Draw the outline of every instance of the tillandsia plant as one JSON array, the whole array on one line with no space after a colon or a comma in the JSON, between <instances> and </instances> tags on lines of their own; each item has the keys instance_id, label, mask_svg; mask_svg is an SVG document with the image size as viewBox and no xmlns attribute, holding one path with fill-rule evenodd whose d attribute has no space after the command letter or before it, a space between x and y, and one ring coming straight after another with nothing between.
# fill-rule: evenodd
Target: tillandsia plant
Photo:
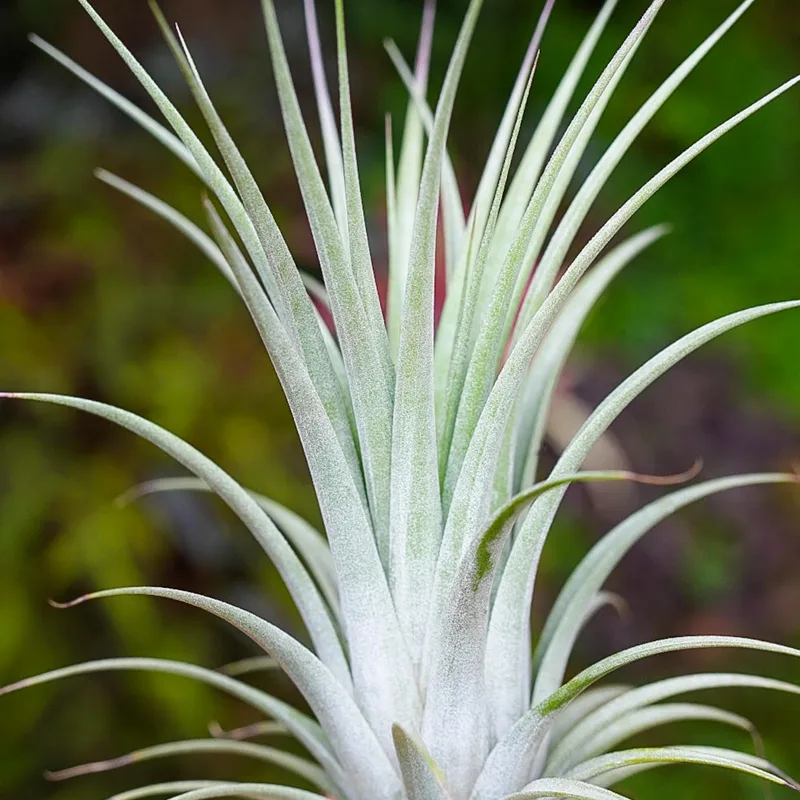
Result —
<instances>
[{"instance_id":1,"label":"tillandsia plant","mask_svg":"<svg viewBox=\"0 0 800 800\"><path fill-rule=\"evenodd\" d=\"M171 599L208 611L244 632L266 655L226 673L157 659L112 659L68 667L8 686L4 693L65 677L111 670L150 670L186 676L233 695L263 713L264 723L229 736L169 744L67 772L71 775L184 752L237 753L279 763L322 794L269 784L193 781L142 787L117 799L166 795L191 800L216 797L447 800L560 797L606 800L622 796L606 788L639 771L677 762L725 767L795 789L800 787L762 756L712 747L620 748L635 733L678 720L711 720L752 732L751 722L721 709L672 699L709 687L750 687L800 695L796 685L747 674L692 674L635 688L594 685L630 663L664 653L695 648L746 648L799 657L790 647L735 637L693 636L651 642L617 653L566 680L567 661L585 621L615 598L602 590L605 580L626 552L659 521L697 500L739 487L798 482L792 474L751 474L686 485L634 513L592 548L562 590L531 653L531 607L539 558L559 504L571 483L617 480L681 482L694 474L661 479L622 472L579 471L587 453L630 402L673 365L727 330L800 305L800 301L761 306L730 314L686 335L641 366L598 405L544 478L537 460L556 383L583 322L601 293L621 269L666 232L651 228L607 248L639 208L708 146L799 82L791 79L705 135L641 187L570 260L567 255L596 197L652 116L754 3L746 0L686 58L637 111L585 178L560 219L556 215L603 112L665 1L654 0L617 50L569 121L567 107L617 2L606 0L511 173L538 53L553 1L546 2L466 215L446 145L456 91L482 1L471 0L433 112L426 99L434 6L426 5L416 64L411 68L391 42L387 47L411 95L398 160L394 157L391 122L387 127L387 201L390 273L386 322L379 303L357 167L342 0L336 0L339 124L327 86L313 0L304 2L327 177L325 181L301 113L272 0L261 2L288 143L324 278L324 286L300 273L261 191L214 106L183 38L153 9L225 162L219 165L168 98L87 1L79 1L151 96L171 131L39 39L34 42L153 134L204 183L210 237L174 209L122 179L101 172L101 178L166 218L198 245L226 276L249 310L281 381L301 438L324 520L325 536L284 508L251 492L183 440L130 412L82 398L5 392L7 398L39 400L89 412L126 428L166 451L195 476L138 487L133 493L192 489L219 494L255 536L284 579L308 632L309 647L258 616L219 600L177 589L150 587L108 589L79 599L142 595ZM299 688L316 720L240 680L249 669L267 665L280 667ZM309 751L306 759L244 739L280 731L290 732ZM434 323L434 285L440 215L447 291L439 325Z\"/></svg>"}]
</instances>

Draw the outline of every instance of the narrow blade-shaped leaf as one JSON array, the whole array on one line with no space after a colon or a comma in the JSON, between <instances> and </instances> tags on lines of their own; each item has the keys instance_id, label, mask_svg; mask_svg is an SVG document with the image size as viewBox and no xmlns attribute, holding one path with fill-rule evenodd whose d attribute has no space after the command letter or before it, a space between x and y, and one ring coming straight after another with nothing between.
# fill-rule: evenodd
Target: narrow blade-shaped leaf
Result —
<instances>
[{"instance_id":1,"label":"narrow blade-shaped leaf","mask_svg":"<svg viewBox=\"0 0 800 800\"><path fill-rule=\"evenodd\" d=\"M400 787L393 767L379 745L378 741L351 696L317 657L289 635L257 616L229 604L195 593L157 587L132 587L92 593L70 605L89 600L114 597L133 596L159 597L187 604L208 612L235 626L277 660L281 667L305 698L328 737L332 748L354 787L365 796L391 798ZM358 767L365 758L370 762L370 770L363 770Z\"/></svg>"},{"instance_id":2,"label":"narrow blade-shaped leaf","mask_svg":"<svg viewBox=\"0 0 800 800\"><path fill-rule=\"evenodd\" d=\"M736 751L714 752L677 747L664 747L662 748L644 748L603 755L575 767L566 777L576 780L588 781L614 770L644 764L658 765L675 764L691 764L720 767L744 773L781 786L797 789L797 785L789 782L768 769L772 765L762 759L758 759L759 766L753 765L751 757L743 760Z\"/></svg>"},{"instance_id":3,"label":"narrow blade-shaped leaf","mask_svg":"<svg viewBox=\"0 0 800 800\"><path fill-rule=\"evenodd\" d=\"M529 612L539 559L551 524L564 493L560 488L541 499L532 509L520 529L502 576L493 608L490 626L487 670L490 677L493 709L498 730L508 730L508 725L518 718L528 705L530 687ZM593 445L613 421L637 396L674 365L703 345L730 330L761 317L800 307L800 301L762 306L734 313L706 325L686 335L654 357L635 372L601 403L563 453L550 477L557 477L562 470L573 472L579 467Z\"/></svg>"},{"instance_id":4,"label":"narrow blade-shaped leaf","mask_svg":"<svg viewBox=\"0 0 800 800\"><path fill-rule=\"evenodd\" d=\"M446 76L423 169L411 249L398 360L392 439L390 566L395 603L414 661L420 661L427 617L426 592L417 577L427 575L436 557L441 537L441 517L434 391L434 289L437 205L446 140L457 87L482 0L471 0Z\"/></svg>"},{"instance_id":5,"label":"narrow blade-shaped leaf","mask_svg":"<svg viewBox=\"0 0 800 800\"><path fill-rule=\"evenodd\" d=\"M423 160L424 128L413 96L407 106L397 177L394 232L390 240L389 283L387 303L387 325L392 353L396 361L399 345L403 306L413 230ZM435 0L425 1L414 74L414 84L424 100L427 88L435 15Z\"/></svg>"},{"instance_id":6,"label":"narrow blade-shaped leaf","mask_svg":"<svg viewBox=\"0 0 800 800\"><path fill-rule=\"evenodd\" d=\"M479 778L472 799L481 800L500 797L524 783L538 748L548 734L553 718L574 699L593 684L624 666L658 655L694 649L731 648L769 652L800 658L800 651L786 646L739 637L713 636L688 636L654 641L624 650L598 662L580 673L548 698L527 712L498 743L491 753Z\"/></svg>"},{"instance_id":7,"label":"narrow blade-shaped leaf","mask_svg":"<svg viewBox=\"0 0 800 800\"><path fill-rule=\"evenodd\" d=\"M54 670L0 688L0 696L25 689L75 676L122 671L163 673L184 677L203 683L238 699L264 714L281 721L309 751L341 788L344 784L342 771L330 748L329 744L318 724L287 704L260 690L218 672L182 662L148 658L117 658L87 662Z\"/></svg>"},{"instance_id":8,"label":"narrow blade-shaped leaf","mask_svg":"<svg viewBox=\"0 0 800 800\"><path fill-rule=\"evenodd\" d=\"M591 747L593 742L607 730L633 715L639 710L680 695L713 689L730 688L750 688L781 692L800 696L800 686L778 680L745 674L729 673L707 673L695 675L687 675L663 680L627 691L590 713L570 730L553 750L546 767L547 774L559 774L574 763L575 755Z\"/></svg>"},{"instance_id":9,"label":"narrow blade-shaped leaf","mask_svg":"<svg viewBox=\"0 0 800 800\"><path fill-rule=\"evenodd\" d=\"M531 783L520 792L507 795L503 800L536 800L540 798L572 798L572 800L628 800L624 796L612 791L583 782L560 778L548 778L537 780Z\"/></svg>"},{"instance_id":10,"label":"narrow blade-shaped leaf","mask_svg":"<svg viewBox=\"0 0 800 800\"><path fill-rule=\"evenodd\" d=\"M538 702L556 690L563 679L564 667L563 658L552 664L551 647L563 648L565 641L571 651L587 604L604 583L618 563L636 542L660 522L690 504L720 492L751 486L799 482L797 476L789 474L757 474L737 476L710 481L675 492L649 504L623 521L596 544L571 575L555 603L546 623L534 657L537 673L532 702Z\"/></svg>"},{"instance_id":11,"label":"narrow blade-shaped leaf","mask_svg":"<svg viewBox=\"0 0 800 800\"><path fill-rule=\"evenodd\" d=\"M631 119L607 150L586 180L555 231L539 264L530 286L518 321L519 329L524 329L550 289L556 277L558 270L590 208L606 182L627 151L650 120L695 68L752 5L755 0L745 0L668 78Z\"/></svg>"},{"instance_id":12,"label":"narrow blade-shaped leaf","mask_svg":"<svg viewBox=\"0 0 800 800\"><path fill-rule=\"evenodd\" d=\"M307 374L271 306L248 270L237 268L235 257L230 260L262 338L266 342L289 401L317 494L336 568L343 625L351 658L353 681L360 703L388 753L392 752L390 728L397 719L412 724L420 711L417 689L412 677L412 666L399 624L367 512L339 447L333 430Z\"/></svg>"},{"instance_id":13,"label":"narrow blade-shaped leaf","mask_svg":"<svg viewBox=\"0 0 800 800\"><path fill-rule=\"evenodd\" d=\"M251 495L284 533L289 541L305 561L332 609L338 613L338 594L335 567L327 541L313 526L294 512L266 496L250 491ZM204 481L194 478L165 478L146 482L138 485L117 499L119 505L125 505L134 500L157 493L177 491L208 492L214 491Z\"/></svg>"},{"instance_id":14,"label":"narrow blade-shaped leaf","mask_svg":"<svg viewBox=\"0 0 800 800\"><path fill-rule=\"evenodd\" d=\"M118 408L93 401L59 395L2 393L0 397L46 402L83 411L108 420L140 436L163 450L204 481L224 500L248 528L274 562L299 609L320 658L330 667L344 687L350 684L350 671L335 628L324 602L308 572L283 536L253 498L229 475L185 441L143 418Z\"/></svg>"},{"instance_id":15,"label":"narrow blade-shaped leaf","mask_svg":"<svg viewBox=\"0 0 800 800\"><path fill-rule=\"evenodd\" d=\"M312 762L281 750L252 743L221 739L200 739L166 743L137 750L116 758L90 763L67 769L47 773L48 780L61 781L84 775L106 772L147 761L181 755L212 754L235 755L249 758L278 766L305 779L325 792L336 792L335 787L320 768Z\"/></svg>"},{"instance_id":16,"label":"narrow blade-shaped leaf","mask_svg":"<svg viewBox=\"0 0 800 800\"><path fill-rule=\"evenodd\" d=\"M753 723L740 715L711 706L689 703L671 703L647 707L638 710L616 721L595 737L586 748L578 751L574 755L574 763L579 764L589 759L611 751L615 746L640 733L665 725L677 722L694 721L710 721L740 729L754 736L755 730Z\"/></svg>"},{"instance_id":17,"label":"narrow blade-shaped leaf","mask_svg":"<svg viewBox=\"0 0 800 800\"><path fill-rule=\"evenodd\" d=\"M405 731L399 726L393 726L393 736L407 798L411 800L448 800L449 796L443 785L444 777L440 769L421 741Z\"/></svg>"}]
</instances>

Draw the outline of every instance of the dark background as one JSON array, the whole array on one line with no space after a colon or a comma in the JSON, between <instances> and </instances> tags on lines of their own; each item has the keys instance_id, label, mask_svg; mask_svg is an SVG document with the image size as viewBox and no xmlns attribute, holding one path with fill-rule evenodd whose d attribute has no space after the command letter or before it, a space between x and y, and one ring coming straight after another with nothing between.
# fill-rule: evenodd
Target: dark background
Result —
<instances>
[{"instance_id":1,"label":"dark background","mask_svg":"<svg viewBox=\"0 0 800 800\"><path fill-rule=\"evenodd\" d=\"M149 101L75 1L21 0L2 4L0 21L0 387L80 394L138 411L189 440L246 483L319 520L299 445L272 369L237 299L211 266L169 227L92 178L93 167L104 166L156 193L200 221L199 185L174 159L126 119L27 42L26 32L35 31L146 108ZM216 666L253 652L247 641L194 612L137 598L58 613L45 603L90 589L145 582L202 591L248 606L296 632L298 623L270 566L247 534L214 500L175 494L120 511L112 500L137 481L181 472L154 448L101 421L64 410L3 402L0 413L0 683L80 660L116 655L150 655ZM712 148L644 208L630 230L668 220L675 230L617 281L590 320L564 386L574 400L591 405L659 347L714 316L761 302L800 297L800 95L796 89ZM611 585L631 603L630 619L601 616L583 638L575 664L654 636L713 632L757 636L800 646L800 550L797 490L765 488L724 495L691 508L653 532L617 570ZM253 721L249 711L181 679L118 675L79 679L0 699L0 796L20 800L98 797L155 779L214 777L263 780L285 777L256 765L228 759L177 759L59 785L46 785L41 772L163 741L202 736L210 719L229 726ZM638 470L679 471L702 455L707 477L742 471L789 469L800 457L800 317L792 313L755 323L699 353L664 377L612 429L630 463ZM314 253L286 149L257 0L172 0L164 10L180 23L221 111L255 171L301 266L315 270ZM800 71L800 5L794 0L760 0L650 124L597 203L582 238L598 227L643 181L707 130ZM412 56L420 9L417 0L347 0L360 162L377 267L384 270L382 116L390 109L399 127L406 100L380 42L389 34ZM487 0L458 99L450 145L465 196L470 196L540 6L520 0ZM664 76L734 8L733 0L667 3L602 121L581 175ZM541 617L565 576L597 536L655 494L640 489L623 496L570 495L547 549L535 607ZM143 1L97 0L98 8L198 127L200 122ZM800 774L800 700L739 691L702 699L727 704L755 720L776 763ZM600 3L595 0L560 0L545 40L526 127L528 133ZM629 782L632 797L762 797L763 788L749 780L705 769L669 768ZM760 671L800 682L800 666L779 659L717 652L649 661L628 674L637 682L682 670ZM311 128L315 128L300 0L278 3L284 34ZM433 81L438 85L465 6L463 0L440 0ZM645 6L644 0L622 0L588 74L593 78ZM712 726L664 730L640 741L748 746L743 738ZM331 56L331 3L319 3L323 35ZM277 680L271 690L295 700L291 687Z\"/></svg>"}]
</instances>

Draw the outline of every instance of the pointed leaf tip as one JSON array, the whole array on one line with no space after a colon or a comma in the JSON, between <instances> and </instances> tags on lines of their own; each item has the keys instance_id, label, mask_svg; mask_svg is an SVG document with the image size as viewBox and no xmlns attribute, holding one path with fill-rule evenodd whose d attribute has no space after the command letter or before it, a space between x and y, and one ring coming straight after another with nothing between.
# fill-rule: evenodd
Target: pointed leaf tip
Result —
<instances>
[{"instance_id":1,"label":"pointed leaf tip","mask_svg":"<svg viewBox=\"0 0 800 800\"><path fill-rule=\"evenodd\" d=\"M67 610L82 604L91 598L89 595L84 595L70 601L63 602L59 602L51 598L47 600L48 605L52 608L60 610Z\"/></svg>"}]
</instances>

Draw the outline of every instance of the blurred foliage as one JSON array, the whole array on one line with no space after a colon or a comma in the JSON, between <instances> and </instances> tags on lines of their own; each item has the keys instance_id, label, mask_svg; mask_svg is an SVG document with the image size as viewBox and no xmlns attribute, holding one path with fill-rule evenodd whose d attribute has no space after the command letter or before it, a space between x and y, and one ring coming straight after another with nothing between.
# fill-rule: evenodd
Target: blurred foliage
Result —
<instances>
[{"instance_id":1,"label":"blurred foliage","mask_svg":"<svg viewBox=\"0 0 800 800\"><path fill-rule=\"evenodd\" d=\"M147 101L75 3L17 0L0 10L0 386L80 394L138 411L189 440L244 482L319 520L302 455L274 373L236 298L215 270L165 226L91 177L99 164L146 187L200 221L198 186L166 153L26 42L24 33L34 29L140 103ZM248 643L199 615L140 599L58 613L44 603L92 588L145 582L180 586L234 599L298 633L298 622L265 557L225 510L209 498L175 494L120 510L113 499L136 482L179 471L149 445L104 423L63 410L3 403L0 421L0 616L0 683L73 661L112 655L149 655L215 665L252 653ZM719 314L752 304L800 295L798 213L800 104L795 91L713 148L637 215L635 227L668 220L675 232L617 282L590 321L571 380L588 401L597 401L614 382L669 340ZM763 490L723 498L689 510L638 547L615 578L613 587L632 602L631 620L600 617L581 647L586 658L649 636L714 630L800 641L800 563L797 497ZM42 783L41 770L119 754L147 743L203 735L209 719L235 726L252 720L240 707L180 679L120 675L79 680L2 699L0 794L20 800L100 797L149 778L266 777L263 768L237 762L151 764L54 788ZM670 471L703 454L712 474L789 467L800 443L800 378L795 354L800 324L797 315L781 315L730 335L637 401L615 430L637 468ZM174 0L163 5L181 25L302 267L315 269L313 250L280 125L257 3ZM800 7L795 0L761 0L648 127L589 216L594 228L664 163L718 122L799 71ZM419 13L418 1L348 0L359 152L378 268L383 263L383 115L388 109L399 126L406 99L381 46L382 36L393 35L407 55L413 52ZM516 0L488 0L458 100L451 146L465 189L471 192L540 5ZM733 7L734 0L668 4L605 115L584 170L659 82ZM536 613L542 615L559 584L598 534L628 509L599 510L576 491L547 551ZM597 7L599 0L561 0L547 33L527 126L529 132ZM97 5L196 122L185 89L157 37L143 1ZM800 773L795 703L760 694L738 693L728 703L757 722L772 759ZM760 797L761 789L746 780L701 770L675 770L629 782L632 797L719 796ZM300 3L288 0L279 9L306 109L313 113ZM440 0L433 81L440 80L464 5L463 0ZM622 2L590 71L593 76L641 10L642 2ZM682 658L683 667L746 670L753 659L717 653ZM675 664L664 660L638 668L631 679L657 678ZM800 682L799 667L778 660L772 673ZM319 3L330 43L330 9ZM270 688L297 701L287 683Z\"/></svg>"}]
</instances>

